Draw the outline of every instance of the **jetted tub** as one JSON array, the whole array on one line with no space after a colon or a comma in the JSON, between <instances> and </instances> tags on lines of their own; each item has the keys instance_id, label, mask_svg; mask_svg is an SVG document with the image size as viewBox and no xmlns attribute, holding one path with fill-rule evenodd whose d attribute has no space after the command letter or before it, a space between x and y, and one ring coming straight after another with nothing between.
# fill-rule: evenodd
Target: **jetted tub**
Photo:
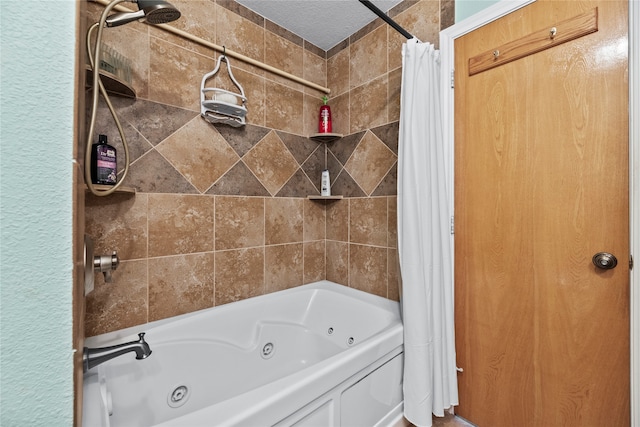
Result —
<instances>
[{"instance_id":1,"label":"jetted tub","mask_svg":"<svg viewBox=\"0 0 640 427\"><path fill-rule=\"evenodd\" d=\"M343 426L347 427L391 426L402 419L402 368L403 334L398 303L327 281L315 283L106 334L86 339L86 347L101 347L137 340L137 332L144 332L153 353L145 360L135 360L135 353L128 353L89 370L84 376L83 427L154 426L237 426L248 427L279 426Z\"/></svg>"}]
</instances>

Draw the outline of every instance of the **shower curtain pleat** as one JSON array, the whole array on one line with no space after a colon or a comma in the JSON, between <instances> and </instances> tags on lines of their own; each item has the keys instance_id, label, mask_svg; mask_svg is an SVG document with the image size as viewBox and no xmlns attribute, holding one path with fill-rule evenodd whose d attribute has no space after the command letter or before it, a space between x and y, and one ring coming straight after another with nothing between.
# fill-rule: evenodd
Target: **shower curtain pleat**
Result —
<instances>
[{"instance_id":1,"label":"shower curtain pleat","mask_svg":"<svg viewBox=\"0 0 640 427\"><path fill-rule=\"evenodd\" d=\"M451 240L447 165L442 135L439 52L430 44L411 39L403 45L403 59L399 140L398 177L398 246L402 284L402 304L404 329L404 413L407 420L420 427L432 426L432 414L443 417L445 409L458 404L458 394L455 358L454 313Z\"/></svg>"}]
</instances>

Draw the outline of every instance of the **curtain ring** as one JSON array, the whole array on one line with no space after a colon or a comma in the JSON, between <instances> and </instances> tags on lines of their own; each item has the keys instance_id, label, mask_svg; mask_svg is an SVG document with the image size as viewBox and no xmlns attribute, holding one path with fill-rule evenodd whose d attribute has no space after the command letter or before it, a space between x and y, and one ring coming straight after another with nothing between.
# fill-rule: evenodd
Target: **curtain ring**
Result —
<instances>
[{"instance_id":1,"label":"curtain ring","mask_svg":"<svg viewBox=\"0 0 640 427\"><path fill-rule=\"evenodd\" d=\"M553 40L555 37L557 33L557 29L556 27L552 27L550 30L550 38Z\"/></svg>"},{"instance_id":2,"label":"curtain ring","mask_svg":"<svg viewBox=\"0 0 640 427\"><path fill-rule=\"evenodd\" d=\"M494 58L497 59L498 59L498 58L500 54L499 50L494 50L493 53Z\"/></svg>"}]
</instances>

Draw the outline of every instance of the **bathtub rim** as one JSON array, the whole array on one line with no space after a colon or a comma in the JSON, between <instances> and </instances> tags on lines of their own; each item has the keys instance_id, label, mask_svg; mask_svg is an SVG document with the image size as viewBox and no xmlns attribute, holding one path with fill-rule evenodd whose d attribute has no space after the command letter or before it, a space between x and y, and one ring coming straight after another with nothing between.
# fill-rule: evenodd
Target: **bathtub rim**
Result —
<instances>
[{"instance_id":1,"label":"bathtub rim","mask_svg":"<svg viewBox=\"0 0 640 427\"><path fill-rule=\"evenodd\" d=\"M400 303L389 299L327 280L318 281L266 294L264 294L225 304L153 321L85 338L85 347L97 347L116 344L130 340L138 340L138 333L148 331L170 323L177 322L215 310L221 312L240 308L246 305L250 305L260 298L265 303L286 294L297 293L318 289L338 293L373 305L390 312L394 318L401 322L400 309Z\"/></svg>"}]
</instances>

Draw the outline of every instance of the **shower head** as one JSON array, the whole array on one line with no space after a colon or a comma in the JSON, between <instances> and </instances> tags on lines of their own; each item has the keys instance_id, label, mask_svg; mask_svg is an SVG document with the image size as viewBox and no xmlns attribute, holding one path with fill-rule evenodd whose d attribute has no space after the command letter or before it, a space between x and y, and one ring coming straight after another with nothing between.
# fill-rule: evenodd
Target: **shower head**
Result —
<instances>
[{"instance_id":1,"label":"shower head","mask_svg":"<svg viewBox=\"0 0 640 427\"><path fill-rule=\"evenodd\" d=\"M106 20L106 27L114 27L126 24L136 20L143 20L148 23L156 25L171 22L180 18L181 14L173 5L163 0L137 0L138 12L119 12L109 16Z\"/></svg>"}]
</instances>

